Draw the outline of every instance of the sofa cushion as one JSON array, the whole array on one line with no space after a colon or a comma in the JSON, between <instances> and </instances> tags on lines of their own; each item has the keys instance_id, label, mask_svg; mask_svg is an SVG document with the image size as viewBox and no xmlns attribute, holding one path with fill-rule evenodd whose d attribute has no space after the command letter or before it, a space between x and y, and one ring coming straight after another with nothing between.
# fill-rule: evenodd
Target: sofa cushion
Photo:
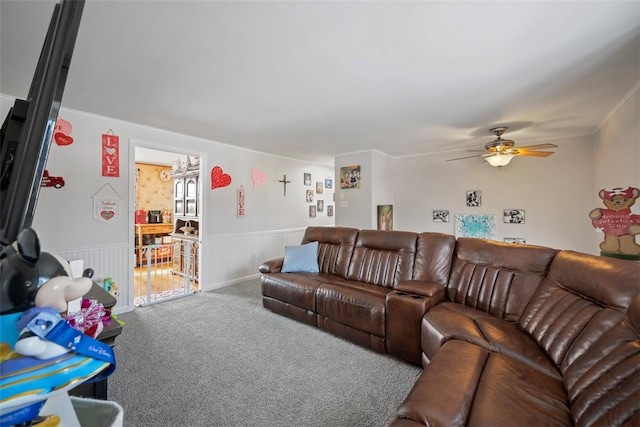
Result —
<instances>
[{"instance_id":1,"label":"sofa cushion","mask_svg":"<svg viewBox=\"0 0 640 427\"><path fill-rule=\"evenodd\" d=\"M518 323L522 329L526 330L550 356L563 373L594 342L625 318L626 311L634 297L640 293L640 265L631 261L596 256L569 251L561 251L554 260L547 276L537 290Z\"/></svg>"},{"instance_id":2,"label":"sofa cushion","mask_svg":"<svg viewBox=\"0 0 640 427\"><path fill-rule=\"evenodd\" d=\"M295 246L285 246L285 254L281 271L283 273L302 272L315 273L319 273L318 260L318 243L317 241Z\"/></svg>"},{"instance_id":3,"label":"sofa cushion","mask_svg":"<svg viewBox=\"0 0 640 427\"><path fill-rule=\"evenodd\" d=\"M361 230L357 237L347 276L348 280L368 283L392 289L400 280L411 280L415 258L417 238L417 233L398 231Z\"/></svg>"},{"instance_id":4,"label":"sofa cushion","mask_svg":"<svg viewBox=\"0 0 640 427\"><path fill-rule=\"evenodd\" d=\"M573 426L562 381L547 376L519 361L468 342L456 340L446 342L426 367L407 397L398 409L398 417L409 419L428 426L462 426L473 425L496 426L500 425L519 426L540 426L544 425Z\"/></svg>"},{"instance_id":5,"label":"sofa cushion","mask_svg":"<svg viewBox=\"0 0 640 427\"><path fill-rule=\"evenodd\" d=\"M583 424L619 425L640 412L640 382L638 378L640 362L640 337L632 319L640 314L640 264L630 261L596 256L569 251L561 251L554 260L546 278L527 307L519 323L546 351L562 373L576 421Z\"/></svg>"},{"instance_id":6,"label":"sofa cushion","mask_svg":"<svg viewBox=\"0 0 640 427\"><path fill-rule=\"evenodd\" d=\"M317 241L319 245L317 257L320 272L326 273L337 276L341 278L346 278L352 253L359 231L358 229L343 227L327 227L318 226L306 228L301 244Z\"/></svg>"},{"instance_id":7,"label":"sofa cushion","mask_svg":"<svg viewBox=\"0 0 640 427\"><path fill-rule=\"evenodd\" d=\"M308 310L315 311L316 307L316 298L315 293L317 288L330 279L330 276L321 274L299 273L271 273L269 274L263 274L261 278L261 287L262 295L277 299L282 301Z\"/></svg>"},{"instance_id":8,"label":"sofa cushion","mask_svg":"<svg viewBox=\"0 0 640 427\"><path fill-rule=\"evenodd\" d=\"M513 322L518 320L536 289L543 279L557 250L533 245L516 245L476 238L458 238L447 289L448 300L464 305L470 306Z\"/></svg>"},{"instance_id":9,"label":"sofa cushion","mask_svg":"<svg viewBox=\"0 0 640 427\"><path fill-rule=\"evenodd\" d=\"M385 306L386 294L393 290L379 286L365 283L351 282L343 282L338 284L334 283L321 284L316 291L316 308L318 314L341 324L381 337L385 336Z\"/></svg>"},{"instance_id":10,"label":"sofa cushion","mask_svg":"<svg viewBox=\"0 0 640 427\"><path fill-rule=\"evenodd\" d=\"M536 370L556 379L561 379L561 375L555 365L531 337L511 322L505 321L485 312L461 305L456 303L444 302L430 309L422 319L422 349L428 359L434 356L445 342L452 340L461 340L475 344L488 350L514 358Z\"/></svg>"},{"instance_id":11,"label":"sofa cushion","mask_svg":"<svg viewBox=\"0 0 640 427\"><path fill-rule=\"evenodd\" d=\"M446 234L431 232L425 232L419 234L417 239L416 254L413 270L412 280L435 283L446 287L448 281L455 245L455 236Z\"/></svg>"}]
</instances>

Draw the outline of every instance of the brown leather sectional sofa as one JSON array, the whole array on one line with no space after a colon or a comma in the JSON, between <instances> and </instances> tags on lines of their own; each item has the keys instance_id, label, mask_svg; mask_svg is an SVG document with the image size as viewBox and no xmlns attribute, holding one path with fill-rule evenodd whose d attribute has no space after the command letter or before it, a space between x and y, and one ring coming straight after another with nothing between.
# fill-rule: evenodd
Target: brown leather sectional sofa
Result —
<instances>
[{"instance_id":1,"label":"brown leather sectional sofa","mask_svg":"<svg viewBox=\"0 0 640 427\"><path fill-rule=\"evenodd\" d=\"M365 230L336 227L308 227L301 243L319 241L318 262L320 273L281 273L282 258L265 262L260 268L263 304L266 308L318 327L363 346L398 357L425 368L398 411L393 427L426 425L431 426L479 425L486 426L562 426L569 425L640 426L640 263L530 245L513 245L488 240L454 237L447 234Z\"/></svg>"}]
</instances>

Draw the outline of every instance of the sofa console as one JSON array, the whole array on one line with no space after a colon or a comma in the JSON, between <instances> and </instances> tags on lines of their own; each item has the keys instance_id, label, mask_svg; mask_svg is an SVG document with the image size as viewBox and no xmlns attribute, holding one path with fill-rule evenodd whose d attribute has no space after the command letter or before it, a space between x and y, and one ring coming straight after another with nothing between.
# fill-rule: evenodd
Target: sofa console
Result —
<instances>
[{"instance_id":1,"label":"sofa console","mask_svg":"<svg viewBox=\"0 0 640 427\"><path fill-rule=\"evenodd\" d=\"M340 337L382 353L386 353L423 367L423 372L400 407L392 426L456 426L461 425L512 426L567 425L640 426L640 263L532 245L508 244L484 239L460 238L441 233L363 230L341 227L308 227L300 245L317 244L317 265L310 273L303 268L290 268L289 247L284 258L267 261L260 266L263 307L325 330Z\"/></svg>"}]
</instances>

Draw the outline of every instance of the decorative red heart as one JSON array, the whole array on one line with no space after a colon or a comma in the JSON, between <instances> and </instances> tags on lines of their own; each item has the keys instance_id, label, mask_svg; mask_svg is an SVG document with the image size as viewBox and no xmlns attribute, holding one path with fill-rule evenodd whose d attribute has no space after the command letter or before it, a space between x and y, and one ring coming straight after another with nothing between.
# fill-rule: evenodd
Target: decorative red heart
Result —
<instances>
[{"instance_id":1,"label":"decorative red heart","mask_svg":"<svg viewBox=\"0 0 640 427\"><path fill-rule=\"evenodd\" d=\"M61 132L58 132L54 134L54 138L56 143L61 146L64 146L69 145L73 143L73 139L72 137Z\"/></svg>"},{"instance_id":2,"label":"decorative red heart","mask_svg":"<svg viewBox=\"0 0 640 427\"><path fill-rule=\"evenodd\" d=\"M222 168L216 165L211 172L211 185L212 189L219 188L227 186L231 184L231 176L223 172Z\"/></svg>"},{"instance_id":3,"label":"decorative red heart","mask_svg":"<svg viewBox=\"0 0 640 427\"><path fill-rule=\"evenodd\" d=\"M105 220L109 220L113 218L115 214L114 213L113 211L101 211L101 215Z\"/></svg>"}]
</instances>

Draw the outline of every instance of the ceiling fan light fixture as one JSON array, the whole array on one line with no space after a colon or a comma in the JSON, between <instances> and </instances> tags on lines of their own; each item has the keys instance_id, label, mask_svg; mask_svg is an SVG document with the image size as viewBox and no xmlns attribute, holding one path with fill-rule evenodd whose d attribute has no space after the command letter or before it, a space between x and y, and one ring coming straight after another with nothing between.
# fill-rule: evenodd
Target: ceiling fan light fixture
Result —
<instances>
[{"instance_id":1,"label":"ceiling fan light fixture","mask_svg":"<svg viewBox=\"0 0 640 427\"><path fill-rule=\"evenodd\" d=\"M485 159L491 166L496 167L502 167L508 165L511 160L514 156L513 154L505 154L497 153L496 155L487 157Z\"/></svg>"}]
</instances>

